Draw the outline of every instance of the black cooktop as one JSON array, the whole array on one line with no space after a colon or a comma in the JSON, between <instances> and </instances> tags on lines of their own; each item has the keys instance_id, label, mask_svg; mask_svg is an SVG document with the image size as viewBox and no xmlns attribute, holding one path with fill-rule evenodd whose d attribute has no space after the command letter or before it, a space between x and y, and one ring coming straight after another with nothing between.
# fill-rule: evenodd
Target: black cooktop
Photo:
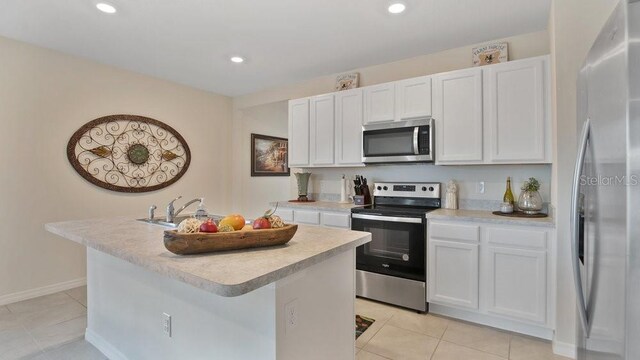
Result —
<instances>
[{"instance_id":1,"label":"black cooktop","mask_svg":"<svg viewBox=\"0 0 640 360\"><path fill-rule=\"evenodd\" d=\"M372 214L384 215L401 216L414 216L418 215L421 217L426 213L441 208L439 207L420 207L398 206L372 205L368 205L363 207L356 207L351 209L351 213Z\"/></svg>"}]
</instances>

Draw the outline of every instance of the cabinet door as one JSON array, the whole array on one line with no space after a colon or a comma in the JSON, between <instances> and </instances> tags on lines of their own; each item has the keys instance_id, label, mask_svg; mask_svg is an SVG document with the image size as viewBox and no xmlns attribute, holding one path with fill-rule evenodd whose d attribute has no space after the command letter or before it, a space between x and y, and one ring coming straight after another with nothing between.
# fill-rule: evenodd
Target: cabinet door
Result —
<instances>
[{"instance_id":1,"label":"cabinet door","mask_svg":"<svg viewBox=\"0 0 640 360\"><path fill-rule=\"evenodd\" d=\"M427 117L432 115L431 96L431 78L425 76L396 82L395 95L396 96L395 105L396 111L395 120L407 120Z\"/></svg>"},{"instance_id":2,"label":"cabinet door","mask_svg":"<svg viewBox=\"0 0 640 360\"><path fill-rule=\"evenodd\" d=\"M387 83L364 88L364 124L391 121L393 121L395 117L395 83Z\"/></svg>"},{"instance_id":3,"label":"cabinet door","mask_svg":"<svg viewBox=\"0 0 640 360\"><path fill-rule=\"evenodd\" d=\"M363 94L362 89L355 89L341 92L335 93L336 109L335 120L336 127L335 131L336 147L336 164L341 165L362 165L362 133L363 111Z\"/></svg>"},{"instance_id":4,"label":"cabinet door","mask_svg":"<svg viewBox=\"0 0 640 360\"><path fill-rule=\"evenodd\" d=\"M478 309L478 257L479 245L430 239L428 246L428 287L427 298L431 302L474 309Z\"/></svg>"},{"instance_id":5,"label":"cabinet door","mask_svg":"<svg viewBox=\"0 0 640 360\"><path fill-rule=\"evenodd\" d=\"M334 151L335 147L334 138L334 96L331 94L311 98L310 103L310 147L311 165L315 166L320 165L334 165Z\"/></svg>"},{"instance_id":6,"label":"cabinet door","mask_svg":"<svg viewBox=\"0 0 640 360\"><path fill-rule=\"evenodd\" d=\"M548 91L546 82L547 64L545 57L488 66L484 71L485 109L489 149L489 161L501 163L530 163L549 162L549 156L547 148L547 137L550 115L547 110L548 102Z\"/></svg>"},{"instance_id":7,"label":"cabinet door","mask_svg":"<svg viewBox=\"0 0 640 360\"><path fill-rule=\"evenodd\" d=\"M483 125L482 102L482 69L468 69L444 74L433 78L434 85L433 92L433 116L435 121L436 143L436 164L442 164L481 163L483 159Z\"/></svg>"},{"instance_id":8,"label":"cabinet door","mask_svg":"<svg viewBox=\"0 0 640 360\"><path fill-rule=\"evenodd\" d=\"M487 311L493 313L519 320L525 320L542 324L546 323L546 307L547 289L546 284L547 268L545 251L529 250L503 247L489 246L483 258L483 263L486 267L486 273L488 278L487 287Z\"/></svg>"},{"instance_id":9,"label":"cabinet door","mask_svg":"<svg viewBox=\"0 0 640 360\"><path fill-rule=\"evenodd\" d=\"M310 142L309 133L309 99L297 99L289 101L289 115L288 122L289 144L289 166L309 166L309 140Z\"/></svg>"}]
</instances>

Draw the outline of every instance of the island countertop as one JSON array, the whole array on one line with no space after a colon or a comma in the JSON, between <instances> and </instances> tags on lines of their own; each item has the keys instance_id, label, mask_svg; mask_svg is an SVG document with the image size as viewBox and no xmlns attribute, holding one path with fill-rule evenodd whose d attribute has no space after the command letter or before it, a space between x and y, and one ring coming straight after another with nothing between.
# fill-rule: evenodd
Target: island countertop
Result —
<instances>
[{"instance_id":1,"label":"island countertop","mask_svg":"<svg viewBox=\"0 0 640 360\"><path fill-rule=\"evenodd\" d=\"M121 259L160 274L222 296L230 297L242 295L318 263L335 255L369 242L371 238L370 233L347 230L299 225L297 233L290 242L282 246L240 250L206 254L182 256L171 253L164 247L163 233L167 228L161 226L140 222L129 218L111 218L69 221L45 224L46 230L60 236Z\"/></svg>"}]
</instances>

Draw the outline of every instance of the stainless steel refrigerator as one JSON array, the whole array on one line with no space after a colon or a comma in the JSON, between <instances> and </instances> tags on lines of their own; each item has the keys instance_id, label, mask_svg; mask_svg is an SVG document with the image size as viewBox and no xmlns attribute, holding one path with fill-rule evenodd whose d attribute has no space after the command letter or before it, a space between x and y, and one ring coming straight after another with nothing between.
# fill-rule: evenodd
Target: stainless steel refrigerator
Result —
<instances>
[{"instance_id":1,"label":"stainless steel refrigerator","mask_svg":"<svg viewBox=\"0 0 640 360\"><path fill-rule=\"evenodd\" d=\"M572 196L572 258L577 298L578 320L578 360L615 359L640 360L640 235L640 165L640 2L621 0L597 38L587 57L578 79L578 125L580 133Z\"/></svg>"}]
</instances>

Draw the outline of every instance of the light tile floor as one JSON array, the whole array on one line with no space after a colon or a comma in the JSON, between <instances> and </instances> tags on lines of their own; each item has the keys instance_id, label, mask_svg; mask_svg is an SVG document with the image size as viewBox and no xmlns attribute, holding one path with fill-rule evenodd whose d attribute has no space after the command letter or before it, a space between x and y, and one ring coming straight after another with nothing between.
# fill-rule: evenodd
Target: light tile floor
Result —
<instances>
[{"instance_id":1,"label":"light tile floor","mask_svg":"<svg viewBox=\"0 0 640 360\"><path fill-rule=\"evenodd\" d=\"M436 360L569 360L567 358L553 354L550 342L517 334L430 314L422 314L396 307L358 298L356 302L356 313L376 320L356 341L356 360L382 360L386 359L399 360L411 359Z\"/></svg>"},{"instance_id":2,"label":"light tile floor","mask_svg":"<svg viewBox=\"0 0 640 360\"><path fill-rule=\"evenodd\" d=\"M41 360L103 360L108 359L83 339L87 324L86 307L86 286L67 291L15 303L0 307L0 360L26 359Z\"/></svg>"},{"instance_id":3,"label":"light tile floor","mask_svg":"<svg viewBox=\"0 0 640 360\"><path fill-rule=\"evenodd\" d=\"M363 299L356 299L356 313L377 320L356 341L357 360L409 360L413 359L430 360L565 360L567 359L553 354L549 342L494 329L429 314L423 314ZM86 286L0 307L0 360L26 359L37 360L107 360L105 356L83 339L87 321L86 314Z\"/></svg>"}]
</instances>

